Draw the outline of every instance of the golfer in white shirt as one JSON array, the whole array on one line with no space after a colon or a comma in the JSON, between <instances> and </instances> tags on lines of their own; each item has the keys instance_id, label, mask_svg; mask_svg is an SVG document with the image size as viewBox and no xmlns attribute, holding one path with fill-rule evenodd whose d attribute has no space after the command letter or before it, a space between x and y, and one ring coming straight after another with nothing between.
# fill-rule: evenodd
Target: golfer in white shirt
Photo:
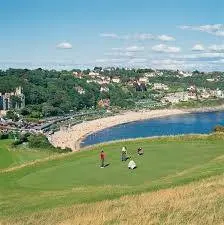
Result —
<instances>
[{"instance_id":1,"label":"golfer in white shirt","mask_svg":"<svg viewBox=\"0 0 224 225\"><path fill-rule=\"evenodd\" d=\"M133 160L130 160L129 164L128 162L128 168L131 169L135 169L137 167L135 162Z\"/></svg>"}]
</instances>

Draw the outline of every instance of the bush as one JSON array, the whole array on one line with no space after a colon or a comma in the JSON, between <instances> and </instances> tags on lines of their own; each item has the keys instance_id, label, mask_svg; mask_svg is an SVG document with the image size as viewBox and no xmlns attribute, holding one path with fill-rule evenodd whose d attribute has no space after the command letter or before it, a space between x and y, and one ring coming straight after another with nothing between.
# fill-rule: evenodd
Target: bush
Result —
<instances>
[{"instance_id":1,"label":"bush","mask_svg":"<svg viewBox=\"0 0 224 225\"><path fill-rule=\"evenodd\" d=\"M35 135L30 135L28 139L29 143L29 147L32 148L43 148L43 149L47 148L51 148L53 147L48 140L43 134L37 134Z\"/></svg>"},{"instance_id":2,"label":"bush","mask_svg":"<svg viewBox=\"0 0 224 225\"><path fill-rule=\"evenodd\" d=\"M16 122L20 119L19 118L16 112L14 111L7 111L6 116L7 119L11 119Z\"/></svg>"},{"instance_id":3,"label":"bush","mask_svg":"<svg viewBox=\"0 0 224 225\"><path fill-rule=\"evenodd\" d=\"M3 139L8 139L9 138L9 134L6 132L0 132L0 140Z\"/></svg>"},{"instance_id":4,"label":"bush","mask_svg":"<svg viewBox=\"0 0 224 225\"><path fill-rule=\"evenodd\" d=\"M20 139L17 140L12 143L12 146L17 146L23 143Z\"/></svg>"},{"instance_id":5,"label":"bush","mask_svg":"<svg viewBox=\"0 0 224 225\"><path fill-rule=\"evenodd\" d=\"M14 147L22 144L25 142L28 142L30 148L32 148L44 150L49 150L58 153L66 153L71 152L73 151L69 148L62 149L58 147L56 148L48 141L47 137L42 134L34 134L26 133L24 134L19 134L19 135L16 140L12 143L12 147L13 145ZM0 140L2 136L0 132ZM15 135L14 136L15 138Z\"/></svg>"},{"instance_id":6,"label":"bush","mask_svg":"<svg viewBox=\"0 0 224 225\"><path fill-rule=\"evenodd\" d=\"M16 140L11 144L14 146L20 145L21 144L25 142L28 142L28 138L30 135L30 133L23 133L25 134L21 134L17 135L17 140Z\"/></svg>"},{"instance_id":7,"label":"bush","mask_svg":"<svg viewBox=\"0 0 224 225\"><path fill-rule=\"evenodd\" d=\"M224 126L219 125L215 126L216 127L212 130L215 132L224 132Z\"/></svg>"},{"instance_id":8,"label":"bush","mask_svg":"<svg viewBox=\"0 0 224 225\"><path fill-rule=\"evenodd\" d=\"M69 148L61 149L63 148L56 147L58 148L54 148L53 151L59 153L68 153L73 151Z\"/></svg>"}]
</instances>

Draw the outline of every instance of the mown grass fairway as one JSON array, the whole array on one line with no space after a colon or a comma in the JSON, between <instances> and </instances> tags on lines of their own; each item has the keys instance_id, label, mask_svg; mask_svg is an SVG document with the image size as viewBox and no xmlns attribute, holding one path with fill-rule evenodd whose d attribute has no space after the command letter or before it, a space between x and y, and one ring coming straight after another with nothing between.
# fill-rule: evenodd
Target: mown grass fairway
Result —
<instances>
[{"instance_id":1,"label":"mown grass fairway","mask_svg":"<svg viewBox=\"0 0 224 225\"><path fill-rule=\"evenodd\" d=\"M69 207L74 204L85 203L90 203L98 201L114 199L126 195L130 195L157 190L184 184L214 175L223 174L224 170L224 139L223 135L211 135L207 136L188 136L169 138L147 139L114 143L93 147L93 149L72 154L52 160L41 162L8 172L0 172L0 221L8 220L12 221L17 218L18 224L29 224L29 216L33 213L39 213L44 215L44 211L54 209L58 207ZM127 168L127 162L121 162L120 157L120 150L123 145L127 146L128 152L137 164L138 168L132 171ZM111 164L103 169L99 168L99 152L103 148L107 156L106 163ZM136 151L137 147L143 147L145 152L144 156L137 156ZM44 218L41 223L46 225ZM27 221L21 220L26 217Z\"/></svg>"}]
</instances>

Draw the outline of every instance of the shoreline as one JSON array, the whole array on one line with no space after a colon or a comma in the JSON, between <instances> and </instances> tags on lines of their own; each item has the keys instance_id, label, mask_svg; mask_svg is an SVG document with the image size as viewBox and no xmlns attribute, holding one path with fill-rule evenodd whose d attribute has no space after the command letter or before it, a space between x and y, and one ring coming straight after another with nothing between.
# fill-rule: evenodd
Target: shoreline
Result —
<instances>
[{"instance_id":1,"label":"shoreline","mask_svg":"<svg viewBox=\"0 0 224 225\"><path fill-rule=\"evenodd\" d=\"M188 114L191 113L196 113L211 112L220 111L224 110L224 105L220 105L222 106L212 107L197 108L189 109L173 109L151 110L145 110L134 112L136 111L127 111L115 116L111 116L90 121L85 121L70 128L56 132L51 136L51 143L56 147L67 148L65 147L71 148L73 152L81 150L81 144L82 140L86 138L87 136L102 130L118 125L138 121L164 117L168 116Z\"/></svg>"}]
</instances>

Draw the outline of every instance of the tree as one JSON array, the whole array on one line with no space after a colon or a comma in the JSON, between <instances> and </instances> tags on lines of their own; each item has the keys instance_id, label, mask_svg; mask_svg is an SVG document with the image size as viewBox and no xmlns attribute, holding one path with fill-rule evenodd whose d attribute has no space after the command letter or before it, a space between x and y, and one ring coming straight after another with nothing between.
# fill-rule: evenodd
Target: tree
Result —
<instances>
[{"instance_id":1,"label":"tree","mask_svg":"<svg viewBox=\"0 0 224 225\"><path fill-rule=\"evenodd\" d=\"M6 117L7 119L11 119L12 121L16 122L20 119L19 118L16 112L11 110L9 110L8 112L7 110Z\"/></svg>"},{"instance_id":2,"label":"tree","mask_svg":"<svg viewBox=\"0 0 224 225\"><path fill-rule=\"evenodd\" d=\"M15 109L18 107L20 107L20 106L22 102L20 97L18 96L13 95L13 96L10 97L12 108Z\"/></svg>"}]
</instances>

